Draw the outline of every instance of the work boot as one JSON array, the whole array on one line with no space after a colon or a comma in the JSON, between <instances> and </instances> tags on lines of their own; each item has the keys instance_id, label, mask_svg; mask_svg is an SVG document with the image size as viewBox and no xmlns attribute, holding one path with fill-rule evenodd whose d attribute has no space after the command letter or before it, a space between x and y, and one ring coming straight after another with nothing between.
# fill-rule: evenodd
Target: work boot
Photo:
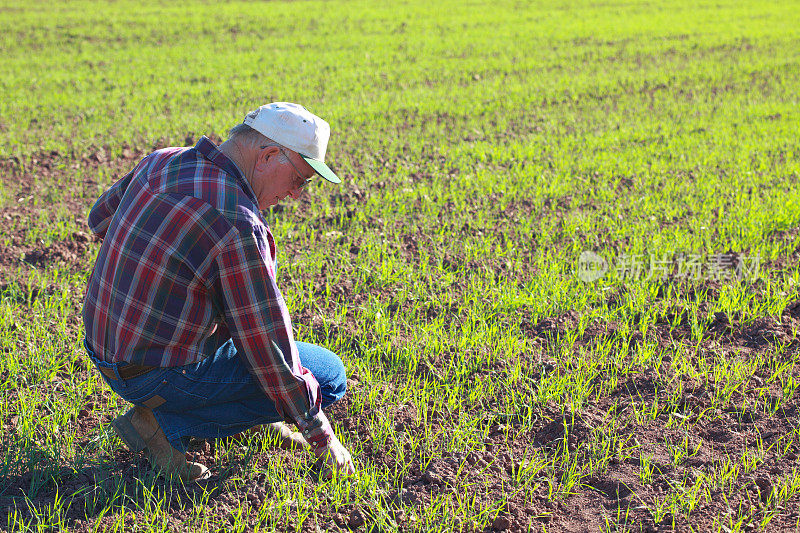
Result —
<instances>
[{"instance_id":1,"label":"work boot","mask_svg":"<svg viewBox=\"0 0 800 533\"><path fill-rule=\"evenodd\" d=\"M142 438L133 427L130 420L136 409L132 407L125 413L112 420L111 425L115 433L123 442L131 452L139 452L144 450L146 446Z\"/></svg>"},{"instance_id":2,"label":"work boot","mask_svg":"<svg viewBox=\"0 0 800 533\"><path fill-rule=\"evenodd\" d=\"M177 477L184 481L190 481L207 477L208 469L202 464L187 461L185 454L174 448L169 442L154 416L151 409L140 406L136 406L111 423L115 431L132 451L144 451L152 467L159 470L168 477Z\"/></svg>"},{"instance_id":3,"label":"work boot","mask_svg":"<svg viewBox=\"0 0 800 533\"><path fill-rule=\"evenodd\" d=\"M307 449L311 446L299 431L293 431L285 422L277 422L253 427L248 430L230 437L234 442L241 443L245 442L249 436L256 436L260 434L277 437L278 441L278 447L289 450L294 449Z\"/></svg>"},{"instance_id":4,"label":"work boot","mask_svg":"<svg viewBox=\"0 0 800 533\"><path fill-rule=\"evenodd\" d=\"M310 447L309 443L299 431L293 431L285 422L277 422L264 425L263 427L268 435L273 435L278 437L279 446L284 449L306 449Z\"/></svg>"}]
</instances>

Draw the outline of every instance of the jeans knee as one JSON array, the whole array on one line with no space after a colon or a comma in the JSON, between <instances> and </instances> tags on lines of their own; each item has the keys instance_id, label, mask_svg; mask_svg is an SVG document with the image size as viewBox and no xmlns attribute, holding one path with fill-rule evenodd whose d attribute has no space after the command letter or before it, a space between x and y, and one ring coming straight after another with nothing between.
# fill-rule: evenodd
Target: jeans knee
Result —
<instances>
[{"instance_id":1,"label":"jeans knee","mask_svg":"<svg viewBox=\"0 0 800 533\"><path fill-rule=\"evenodd\" d=\"M321 389L321 401L322 407L326 407L342 398L346 392L347 387L345 367L340 357L329 349L316 345L299 341L296 342L302 366L309 370L315 377Z\"/></svg>"},{"instance_id":2,"label":"jeans knee","mask_svg":"<svg viewBox=\"0 0 800 533\"><path fill-rule=\"evenodd\" d=\"M345 395L347 388L346 371L342 362L336 355L335 361L331 361L329 369L328 379L326 383L320 385L322 393L322 406L326 407L341 399Z\"/></svg>"}]
</instances>

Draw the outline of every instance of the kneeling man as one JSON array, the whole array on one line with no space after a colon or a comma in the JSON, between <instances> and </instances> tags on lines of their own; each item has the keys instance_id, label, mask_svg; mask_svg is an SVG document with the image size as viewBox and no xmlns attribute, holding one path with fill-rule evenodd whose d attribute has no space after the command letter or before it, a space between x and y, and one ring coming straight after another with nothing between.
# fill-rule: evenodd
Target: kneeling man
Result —
<instances>
[{"instance_id":1,"label":"kneeling man","mask_svg":"<svg viewBox=\"0 0 800 533\"><path fill-rule=\"evenodd\" d=\"M218 147L205 136L193 147L161 149L148 155L136 167L101 195L89 214L89 226L103 241L87 287L83 311L86 351L111 388L135 407L113 421L113 429L132 451L145 451L153 467L187 481L208 475L205 466L186 461L185 451L190 437L215 438L230 436L260 425L275 428L287 439L306 444L333 469L349 474L355 470L349 453L338 441L322 409L344 396L346 385L345 369L338 356L324 348L294 341L290 317L276 280L276 244L259 211L288 197L296 198L315 174L335 184L341 180L323 163L330 132L328 123L296 104L280 102L262 106L231 130L230 138ZM302 434L290 431L283 421L295 423Z\"/></svg>"}]
</instances>

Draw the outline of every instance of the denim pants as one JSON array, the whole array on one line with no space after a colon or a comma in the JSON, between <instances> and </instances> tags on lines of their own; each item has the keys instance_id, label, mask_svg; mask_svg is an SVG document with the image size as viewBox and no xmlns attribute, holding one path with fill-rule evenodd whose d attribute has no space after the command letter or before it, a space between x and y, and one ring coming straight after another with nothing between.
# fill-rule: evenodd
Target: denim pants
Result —
<instances>
[{"instance_id":1,"label":"denim pants","mask_svg":"<svg viewBox=\"0 0 800 533\"><path fill-rule=\"evenodd\" d=\"M96 366L111 369L118 379L110 379L101 372L108 386L125 400L136 405L160 404L153 408L153 413L170 443L180 451L185 451L191 437L206 438L219 438L234 435L255 426L284 420L276 410L274 403L261 389L238 354L231 339L210 356L197 363L178 367L159 368L127 380L120 379L118 367L126 363L109 363L99 360L89 347L85 345L89 356ZM321 387L321 403L323 408L340 399L346 393L346 376L342 360L331 351L312 344L297 342L301 365L311 371Z\"/></svg>"}]
</instances>

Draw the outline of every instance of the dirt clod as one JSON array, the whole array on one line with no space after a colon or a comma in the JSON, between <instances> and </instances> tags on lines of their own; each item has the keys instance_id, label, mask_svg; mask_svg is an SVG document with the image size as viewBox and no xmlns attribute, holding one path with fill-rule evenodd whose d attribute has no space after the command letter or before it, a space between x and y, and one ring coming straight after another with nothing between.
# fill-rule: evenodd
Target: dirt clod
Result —
<instances>
[{"instance_id":1,"label":"dirt clod","mask_svg":"<svg viewBox=\"0 0 800 533\"><path fill-rule=\"evenodd\" d=\"M359 528L365 524L365 518L363 514L359 509L355 509L350 513L348 521L348 526L351 528Z\"/></svg>"},{"instance_id":2,"label":"dirt clod","mask_svg":"<svg viewBox=\"0 0 800 533\"><path fill-rule=\"evenodd\" d=\"M493 529L501 531L506 530L510 527L511 523L509 519L506 515L500 514L494 520L492 524Z\"/></svg>"}]
</instances>

